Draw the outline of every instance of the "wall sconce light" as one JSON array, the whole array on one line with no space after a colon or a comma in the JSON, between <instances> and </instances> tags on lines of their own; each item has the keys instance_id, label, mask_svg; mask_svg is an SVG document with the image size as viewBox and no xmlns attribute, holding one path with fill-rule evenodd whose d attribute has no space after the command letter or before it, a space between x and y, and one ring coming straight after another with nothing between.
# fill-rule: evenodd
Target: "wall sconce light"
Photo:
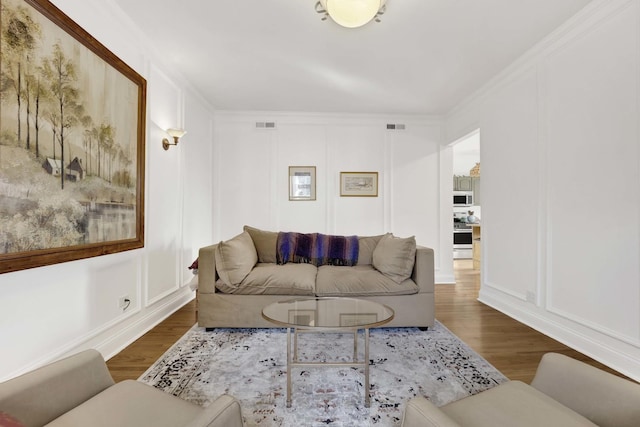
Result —
<instances>
[{"instance_id":1,"label":"wall sconce light","mask_svg":"<svg viewBox=\"0 0 640 427\"><path fill-rule=\"evenodd\" d=\"M164 138L162 141L162 145L164 149L164 150L168 150L171 145L177 145L179 141L179 138L186 134L186 131L181 129L175 129L171 128L166 130L166 131L169 135L173 137L174 142L170 143L168 139Z\"/></svg>"}]
</instances>

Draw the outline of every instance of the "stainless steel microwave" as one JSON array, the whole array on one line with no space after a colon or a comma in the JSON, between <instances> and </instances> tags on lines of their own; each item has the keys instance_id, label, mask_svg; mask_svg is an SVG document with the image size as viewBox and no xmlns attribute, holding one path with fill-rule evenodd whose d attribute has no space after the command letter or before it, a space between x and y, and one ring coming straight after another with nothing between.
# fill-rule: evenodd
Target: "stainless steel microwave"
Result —
<instances>
[{"instance_id":1,"label":"stainless steel microwave","mask_svg":"<svg viewBox=\"0 0 640 427\"><path fill-rule=\"evenodd\" d=\"M473 192L461 191L454 191L453 196L453 206L458 206L465 207L473 205Z\"/></svg>"}]
</instances>

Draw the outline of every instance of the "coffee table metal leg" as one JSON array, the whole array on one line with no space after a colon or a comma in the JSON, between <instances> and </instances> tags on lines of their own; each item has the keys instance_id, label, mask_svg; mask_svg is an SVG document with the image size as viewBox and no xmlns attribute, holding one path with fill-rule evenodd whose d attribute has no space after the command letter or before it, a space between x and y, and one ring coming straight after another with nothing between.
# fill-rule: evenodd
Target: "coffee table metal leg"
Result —
<instances>
[{"instance_id":1,"label":"coffee table metal leg","mask_svg":"<svg viewBox=\"0 0 640 427\"><path fill-rule=\"evenodd\" d=\"M365 407L370 408L369 379L369 328L365 328L364 331L365 344L364 359L365 381Z\"/></svg>"},{"instance_id":2,"label":"coffee table metal leg","mask_svg":"<svg viewBox=\"0 0 640 427\"><path fill-rule=\"evenodd\" d=\"M291 356L291 328L287 328L287 376L286 383L287 381L286 388L286 407L289 408L291 407L291 365L292 361Z\"/></svg>"}]
</instances>

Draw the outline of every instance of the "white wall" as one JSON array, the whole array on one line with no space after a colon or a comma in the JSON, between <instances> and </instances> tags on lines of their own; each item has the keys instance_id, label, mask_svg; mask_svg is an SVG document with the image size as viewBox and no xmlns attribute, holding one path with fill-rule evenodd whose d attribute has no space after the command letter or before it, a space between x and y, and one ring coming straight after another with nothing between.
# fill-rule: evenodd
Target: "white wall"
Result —
<instances>
[{"instance_id":1,"label":"white wall","mask_svg":"<svg viewBox=\"0 0 640 427\"><path fill-rule=\"evenodd\" d=\"M640 139L638 123L640 116L640 9L637 0L595 1L454 111L447 119L447 141L453 141L475 126L481 129L483 233L483 255L480 300L640 381L640 196Z\"/></svg>"},{"instance_id":2,"label":"white wall","mask_svg":"<svg viewBox=\"0 0 640 427\"><path fill-rule=\"evenodd\" d=\"M437 282L451 282L453 277L450 248L444 255L440 246L451 237L451 167L442 175L440 149L443 137L442 120L437 118L393 117L347 115L243 112L245 113L219 112L215 114L214 185L215 241L224 240L240 233L244 224L270 230L368 235L391 232L399 236L415 235L418 243L435 249ZM379 197L340 197L340 171L376 171L379 175ZM289 166L316 166L317 201L288 201L288 170ZM276 122L275 129L256 128L256 122ZM406 130L386 130L387 123L406 124ZM448 203L446 210L442 208L443 200Z\"/></svg>"},{"instance_id":3,"label":"white wall","mask_svg":"<svg viewBox=\"0 0 640 427\"><path fill-rule=\"evenodd\" d=\"M107 359L192 298L194 293L186 286L192 276L186 268L197 255L198 248L210 243L212 231L211 170L212 110L177 75L173 75L165 69L160 58L110 0L54 0L55 4L98 40L148 80L147 92L145 245L142 249L0 275L0 381L9 378L60 357L88 347L98 348ZM160 140L167 136L163 129L182 126L189 130L178 146L164 152ZM133 303L123 314L117 305L118 297L129 295Z\"/></svg>"},{"instance_id":4,"label":"white wall","mask_svg":"<svg viewBox=\"0 0 640 427\"><path fill-rule=\"evenodd\" d=\"M470 175L470 171L480 162L480 136L479 132L473 132L472 134L467 136L453 144L453 174L459 176Z\"/></svg>"}]
</instances>

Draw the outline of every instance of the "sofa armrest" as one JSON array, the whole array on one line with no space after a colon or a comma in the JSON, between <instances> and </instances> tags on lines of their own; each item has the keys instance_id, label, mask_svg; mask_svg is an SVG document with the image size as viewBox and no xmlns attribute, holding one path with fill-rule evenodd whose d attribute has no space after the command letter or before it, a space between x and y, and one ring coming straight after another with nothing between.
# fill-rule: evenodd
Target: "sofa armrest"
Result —
<instances>
[{"instance_id":1,"label":"sofa armrest","mask_svg":"<svg viewBox=\"0 0 640 427\"><path fill-rule=\"evenodd\" d=\"M27 426L41 426L46 424L111 386L114 382L100 353L95 350L87 350L66 358L52 363L0 384L0 408L20 421Z\"/></svg>"},{"instance_id":2,"label":"sofa armrest","mask_svg":"<svg viewBox=\"0 0 640 427\"><path fill-rule=\"evenodd\" d=\"M548 353L543 356L531 385L535 388L562 404L577 412L599 426L608 427L616 427L637 426L640 419L640 385L561 354Z\"/></svg>"},{"instance_id":3,"label":"sofa armrest","mask_svg":"<svg viewBox=\"0 0 640 427\"><path fill-rule=\"evenodd\" d=\"M418 245L416 248L416 258L411 278L418 285L420 293L434 293L435 289L434 284L434 252L432 248L423 247Z\"/></svg>"},{"instance_id":4,"label":"sofa armrest","mask_svg":"<svg viewBox=\"0 0 640 427\"><path fill-rule=\"evenodd\" d=\"M215 285L217 278L215 255L216 244L205 247L201 248L200 247L198 261L198 292L210 294L215 292Z\"/></svg>"},{"instance_id":5,"label":"sofa armrest","mask_svg":"<svg viewBox=\"0 0 640 427\"><path fill-rule=\"evenodd\" d=\"M231 396L227 395L222 395L204 409L198 417L187 425L187 427L243 427L244 425L239 402Z\"/></svg>"},{"instance_id":6,"label":"sofa armrest","mask_svg":"<svg viewBox=\"0 0 640 427\"><path fill-rule=\"evenodd\" d=\"M408 402L403 414L403 417L401 427L460 427L460 425L453 420L437 407L424 397L418 397L412 399Z\"/></svg>"}]
</instances>

